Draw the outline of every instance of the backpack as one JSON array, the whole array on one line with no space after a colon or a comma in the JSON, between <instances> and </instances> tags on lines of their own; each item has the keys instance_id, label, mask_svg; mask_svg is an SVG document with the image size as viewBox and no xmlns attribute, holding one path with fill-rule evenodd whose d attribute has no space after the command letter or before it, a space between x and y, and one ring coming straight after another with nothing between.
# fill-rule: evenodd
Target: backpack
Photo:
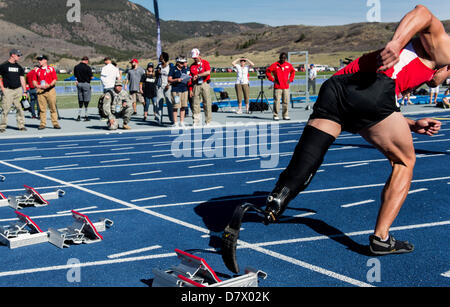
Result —
<instances>
[{"instance_id":1,"label":"backpack","mask_svg":"<svg viewBox=\"0 0 450 307\"><path fill-rule=\"evenodd\" d=\"M107 92L100 96L98 103L98 108L99 114L101 118L108 118L108 115L106 115L103 109L103 104L106 94L110 93L109 94L111 95L111 99L114 99L114 96L111 90L107 91Z\"/></svg>"}]
</instances>

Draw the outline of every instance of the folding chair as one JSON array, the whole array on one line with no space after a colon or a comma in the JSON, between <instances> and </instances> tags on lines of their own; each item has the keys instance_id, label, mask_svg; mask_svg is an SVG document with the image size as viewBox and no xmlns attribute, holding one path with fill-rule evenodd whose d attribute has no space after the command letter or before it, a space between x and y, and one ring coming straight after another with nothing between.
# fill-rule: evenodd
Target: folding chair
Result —
<instances>
[{"instance_id":1,"label":"folding chair","mask_svg":"<svg viewBox=\"0 0 450 307\"><path fill-rule=\"evenodd\" d=\"M222 104L225 102L227 102L226 106L228 106L232 112L232 110L231 101L229 97L228 92L223 87L213 88L214 94L215 94L216 102L220 110L222 108Z\"/></svg>"}]
</instances>

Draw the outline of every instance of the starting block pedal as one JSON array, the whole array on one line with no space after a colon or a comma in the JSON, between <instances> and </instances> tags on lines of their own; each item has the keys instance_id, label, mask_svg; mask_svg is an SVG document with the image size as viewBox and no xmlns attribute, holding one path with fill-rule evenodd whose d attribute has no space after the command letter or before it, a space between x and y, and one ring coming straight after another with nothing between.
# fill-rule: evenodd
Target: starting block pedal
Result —
<instances>
[{"instance_id":1,"label":"starting block pedal","mask_svg":"<svg viewBox=\"0 0 450 307\"><path fill-rule=\"evenodd\" d=\"M72 210L72 215L75 221L70 227L57 230L49 227L48 236L49 242L60 248L68 247L72 244L89 244L98 242L103 240L103 237L98 233L104 231L113 225L113 221L107 219L103 219L93 224L87 216Z\"/></svg>"},{"instance_id":2,"label":"starting block pedal","mask_svg":"<svg viewBox=\"0 0 450 307\"><path fill-rule=\"evenodd\" d=\"M57 191L48 193L41 194L37 192L34 188L24 185L25 191L26 189L26 194L22 196L14 196L6 198L3 194L0 193L0 207L4 207L9 206L17 210L23 209L25 207L41 207L46 206L49 204L48 200L52 200L57 199L65 195L65 191L58 189Z\"/></svg>"},{"instance_id":3,"label":"starting block pedal","mask_svg":"<svg viewBox=\"0 0 450 307\"><path fill-rule=\"evenodd\" d=\"M12 225L4 226L0 226L0 242L7 246L11 249L42 243L48 241L48 236L47 232L43 232L35 222L28 216L21 213L22 212L15 211L16 214L20 221Z\"/></svg>"},{"instance_id":4,"label":"starting block pedal","mask_svg":"<svg viewBox=\"0 0 450 307\"><path fill-rule=\"evenodd\" d=\"M266 279L267 275L265 272L255 270L251 268L247 268L244 275L224 281L221 281L216 274L204 259L177 249L175 251L181 262L178 266L173 267L167 271L163 271L156 269L152 270L155 276L152 286L155 287L258 287L258 282L259 278Z\"/></svg>"}]
</instances>

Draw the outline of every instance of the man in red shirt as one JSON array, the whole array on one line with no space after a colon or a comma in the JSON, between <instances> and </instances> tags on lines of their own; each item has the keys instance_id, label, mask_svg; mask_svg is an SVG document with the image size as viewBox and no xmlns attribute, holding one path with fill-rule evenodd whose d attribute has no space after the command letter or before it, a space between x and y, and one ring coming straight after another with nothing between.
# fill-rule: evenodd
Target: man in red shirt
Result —
<instances>
[{"instance_id":1,"label":"man in red shirt","mask_svg":"<svg viewBox=\"0 0 450 307\"><path fill-rule=\"evenodd\" d=\"M39 62L39 68L36 68L36 73L34 78L33 83L37 90L38 100L40 112L40 125L37 129L42 130L46 128L47 110L47 106L49 107L51 115L51 119L54 129L61 129L58 122L58 118L56 106L56 92L55 88L57 77L56 70L52 67L48 65L48 57L45 55L41 55L36 58Z\"/></svg>"},{"instance_id":2,"label":"man in red shirt","mask_svg":"<svg viewBox=\"0 0 450 307\"><path fill-rule=\"evenodd\" d=\"M212 119L211 112L212 114L212 106L210 92L210 85L209 87L211 70L209 62L201 58L199 49L193 49L191 52L191 56L194 60L194 62L190 68L192 79L191 79L193 87L191 94L193 99L193 112L194 126L199 126L201 119L201 115L200 104L203 100L203 107L205 114L205 121L206 125L209 125Z\"/></svg>"},{"instance_id":3,"label":"man in red shirt","mask_svg":"<svg viewBox=\"0 0 450 307\"><path fill-rule=\"evenodd\" d=\"M274 115L274 120L279 120L280 99L282 101L282 115L284 120L290 120L288 112L288 105L290 94L289 88L295 77L295 70L291 64L287 62L287 54L283 52L280 55L279 60L267 68L266 73L267 78L274 83L274 107L273 111Z\"/></svg>"},{"instance_id":4,"label":"man in red shirt","mask_svg":"<svg viewBox=\"0 0 450 307\"><path fill-rule=\"evenodd\" d=\"M37 64L26 76L26 80L28 87L28 91L32 116L33 119L37 118L36 113L36 105L38 108L38 114L39 112L39 108L37 98L37 90L34 85L33 81L35 78L36 73L36 69L38 68Z\"/></svg>"}]
</instances>

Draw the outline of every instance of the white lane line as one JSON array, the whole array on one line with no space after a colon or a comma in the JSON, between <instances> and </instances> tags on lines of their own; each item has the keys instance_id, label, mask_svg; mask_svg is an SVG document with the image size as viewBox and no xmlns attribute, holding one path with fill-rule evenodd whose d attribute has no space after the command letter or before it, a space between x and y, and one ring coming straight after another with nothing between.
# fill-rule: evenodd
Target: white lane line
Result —
<instances>
[{"instance_id":1,"label":"white lane line","mask_svg":"<svg viewBox=\"0 0 450 307\"><path fill-rule=\"evenodd\" d=\"M411 194L419 192L428 191L428 189L426 188L422 188L420 189L412 190L407 193L410 194Z\"/></svg>"},{"instance_id":2,"label":"white lane line","mask_svg":"<svg viewBox=\"0 0 450 307\"><path fill-rule=\"evenodd\" d=\"M72 164L68 165L61 165L57 166L45 167L45 169L52 169L65 168L70 167L79 166L79 164Z\"/></svg>"},{"instance_id":3,"label":"white lane line","mask_svg":"<svg viewBox=\"0 0 450 307\"><path fill-rule=\"evenodd\" d=\"M276 180L276 178L268 178L266 179L257 180L251 181L247 181L246 184L251 184L264 182Z\"/></svg>"},{"instance_id":4,"label":"white lane line","mask_svg":"<svg viewBox=\"0 0 450 307\"><path fill-rule=\"evenodd\" d=\"M134 257L117 259L98 261L89 262L76 264L69 264L45 267L29 269L20 270L5 272L0 272L0 277L19 275L36 273L40 272L44 272L62 270L68 270L72 268L78 268L96 266L115 264L122 263L141 261L153 259L165 258L170 257L175 257L178 255L175 253L164 253L166 254L147 255L149 256Z\"/></svg>"},{"instance_id":5,"label":"white lane line","mask_svg":"<svg viewBox=\"0 0 450 307\"><path fill-rule=\"evenodd\" d=\"M71 155L75 155L86 154L90 154L90 151L85 151L83 152L79 152L65 153L66 156Z\"/></svg>"},{"instance_id":6,"label":"white lane line","mask_svg":"<svg viewBox=\"0 0 450 307\"><path fill-rule=\"evenodd\" d=\"M309 242L321 240L326 240L341 237L349 237L363 235L373 234L373 229L369 230L366 230L334 235L324 236L316 236L310 237L296 238L284 240L272 241L251 244L254 246L262 246L260 247L269 246L280 245L298 243L305 242ZM393 227L389 230L394 231L400 231L416 229L427 228L432 227L445 226L450 225L450 220L446 221L436 222L402 226Z\"/></svg>"},{"instance_id":7,"label":"white lane line","mask_svg":"<svg viewBox=\"0 0 450 307\"><path fill-rule=\"evenodd\" d=\"M109 149L112 151L120 151L134 149L134 147L125 147L123 148L115 148Z\"/></svg>"},{"instance_id":8,"label":"white lane line","mask_svg":"<svg viewBox=\"0 0 450 307\"><path fill-rule=\"evenodd\" d=\"M292 216L295 218L302 217L304 217L311 216L317 214L314 212L309 212L305 213Z\"/></svg>"},{"instance_id":9,"label":"white lane line","mask_svg":"<svg viewBox=\"0 0 450 307\"><path fill-rule=\"evenodd\" d=\"M156 245L148 247L139 249L138 249L120 253L109 255L108 254L107 258L112 259L119 258L130 255L140 253L157 249L161 248L161 246L157 245Z\"/></svg>"},{"instance_id":10,"label":"white lane line","mask_svg":"<svg viewBox=\"0 0 450 307\"><path fill-rule=\"evenodd\" d=\"M119 141L117 140L112 140L110 141L102 141L98 143L101 144L105 144L112 143L116 143Z\"/></svg>"},{"instance_id":11,"label":"white lane line","mask_svg":"<svg viewBox=\"0 0 450 307\"><path fill-rule=\"evenodd\" d=\"M367 165L369 165L369 163L361 163L357 164L345 165L344 168L349 168L362 166Z\"/></svg>"},{"instance_id":12,"label":"white lane line","mask_svg":"<svg viewBox=\"0 0 450 307\"><path fill-rule=\"evenodd\" d=\"M190 166L188 167L189 169L200 168L214 166L214 164L203 164L205 165L200 165Z\"/></svg>"},{"instance_id":13,"label":"white lane line","mask_svg":"<svg viewBox=\"0 0 450 307\"><path fill-rule=\"evenodd\" d=\"M135 176L144 175L151 174L160 173L163 171L159 170L157 170L153 171L143 172L130 174L130 176Z\"/></svg>"},{"instance_id":14,"label":"white lane line","mask_svg":"<svg viewBox=\"0 0 450 307\"><path fill-rule=\"evenodd\" d=\"M66 144L62 145L57 145L57 147L63 148L64 147L68 147L79 146L79 144Z\"/></svg>"},{"instance_id":15,"label":"white lane line","mask_svg":"<svg viewBox=\"0 0 450 307\"><path fill-rule=\"evenodd\" d=\"M192 190L193 193L195 193L214 190L221 189L225 188L223 187L225 186L216 186L218 187L203 188L205 189Z\"/></svg>"},{"instance_id":16,"label":"white lane line","mask_svg":"<svg viewBox=\"0 0 450 307\"><path fill-rule=\"evenodd\" d=\"M130 159L131 158L128 158L124 159L118 159L114 160L100 161L100 163L111 163L118 162L129 161Z\"/></svg>"},{"instance_id":17,"label":"white lane line","mask_svg":"<svg viewBox=\"0 0 450 307\"><path fill-rule=\"evenodd\" d=\"M165 198L168 196L166 195L158 195L160 196L155 196L144 198L139 199L131 200L132 203L145 201L148 200L158 199Z\"/></svg>"},{"instance_id":18,"label":"white lane line","mask_svg":"<svg viewBox=\"0 0 450 307\"><path fill-rule=\"evenodd\" d=\"M342 205L341 206L342 208L346 208L360 205L364 204L371 203L375 202L375 200L370 199L368 200L362 201L348 204Z\"/></svg>"},{"instance_id":19,"label":"white lane line","mask_svg":"<svg viewBox=\"0 0 450 307\"><path fill-rule=\"evenodd\" d=\"M253 158L240 160L234 161L237 163L247 162L252 161L260 160L260 159L258 156L257 158Z\"/></svg>"},{"instance_id":20,"label":"white lane line","mask_svg":"<svg viewBox=\"0 0 450 307\"><path fill-rule=\"evenodd\" d=\"M30 160L35 159L42 158L42 156L31 156L27 157L23 157L15 158L12 160Z\"/></svg>"},{"instance_id":21,"label":"white lane line","mask_svg":"<svg viewBox=\"0 0 450 307\"><path fill-rule=\"evenodd\" d=\"M99 207L95 206L90 206L92 207L88 207L73 209L73 210L78 212L83 211L94 209L96 209ZM64 214L71 213L72 210L67 210L65 211L60 211L56 213L58 214Z\"/></svg>"},{"instance_id":22,"label":"white lane line","mask_svg":"<svg viewBox=\"0 0 450 307\"><path fill-rule=\"evenodd\" d=\"M27 151L38 150L38 148L36 147L33 147L29 148L17 148L11 150L14 152Z\"/></svg>"},{"instance_id":23,"label":"white lane line","mask_svg":"<svg viewBox=\"0 0 450 307\"><path fill-rule=\"evenodd\" d=\"M152 158L167 157L173 156L171 154L167 153L168 154L154 155L153 154Z\"/></svg>"},{"instance_id":24,"label":"white lane line","mask_svg":"<svg viewBox=\"0 0 450 307\"><path fill-rule=\"evenodd\" d=\"M90 178L92 179L87 179L72 181L69 182L71 183L82 183L87 182L100 180L100 178Z\"/></svg>"}]
</instances>

